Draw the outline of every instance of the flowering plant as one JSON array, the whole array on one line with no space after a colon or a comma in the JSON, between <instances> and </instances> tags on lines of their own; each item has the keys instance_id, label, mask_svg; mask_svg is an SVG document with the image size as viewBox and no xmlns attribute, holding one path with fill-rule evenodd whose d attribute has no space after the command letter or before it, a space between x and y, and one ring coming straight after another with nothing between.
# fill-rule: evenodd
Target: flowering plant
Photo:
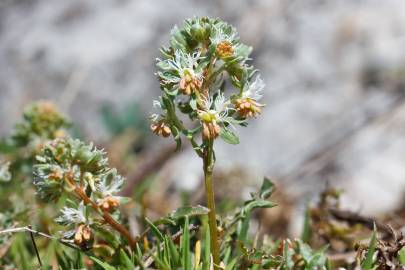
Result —
<instances>
[{"instance_id":1,"label":"flowering plant","mask_svg":"<svg viewBox=\"0 0 405 270\"><path fill-rule=\"evenodd\" d=\"M123 183L123 178L119 175L115 169L109 168L107 160L103 151L96 149L92 144L87 145L79 140L68 138L66 139L57 139L45 145L40 155L37 156L38 163L34 166L34 184L37 188L37 195L41 200L49 202L52 201L57 202L63 194L67 195L72 206L63 208L60 216L55 220L60 224L74 228L64 233L64 237L68 239L72 239L75 244L85 249L91 247L93 240L93 228L97 229L104 226L104 224L108 224L125 238L132 247L136 242L126 228L117 222L113 216L119 217L118 207L129 200L117 195L120 190Z\"/></svg>"},{"instance_id":2,"label":"flowering plant","mask_svg":"<svg viewBox=\"0 0 405 270\"><path fill-rule=\"evenodd\" d=\"M156 134L167 138L171 133L180 147L182 133L191 143L196 153L203 159L207 205L210 210L209 217L211 244L214 264L219 265L220 260L219 247L212 176L215 159L213 147L214 141L219 136L229 144L237 144L239 139L235 132L235 125L246 126L249 118L256 117L261 111L263 105L259 103L264 84L257 71L248 61L252 48L242 43L234 27L220 20L203 17L186 20L182 27L174 27L171 33L170 46L161 48L163 59L157 59L158 76L162 93L158 100L154 101L154 107L160 110L151 116L151 129ZM187 128L183 122L180 114L187 116L192 128ZM231 84L235 90L231 94L227 94L227 82ZM197 144L196 137L201 134L202 142Z\"/></svg>"},{"instance_id":3,"label":"flowering plant","mask_svg":"<svg viewBox=\"0 0 405 270\"><path fill-rule=\"evenodd\" d=\"M170 47L161 48L162 59L157 59L158 77L162 93L158 100L154 100L154 105L159 111L151 116L152 123L151 128L155 134L167 137L171 134L180 143L180 134L185 135L193 144L197 153L210 140L214 140L219 136L229 143L235 144L239 141L235 133L235 125L246 126L249 119L259 115L264 105L259 103L264 84L257 70L248 63L252 48L240 42L237 32L232 26L220 20L203 17L185 21L182 27L176 27L171 31ZM186 128L181 119L180 113L187 116L190 121L191 128ZM203 144L199 145L194 140L198 133L202 134ZM230 83L236 91L227 95L228 89L226 83Z\"/></svg>"},{"instance_id":4,"label":"flowering plant","mask_svg":"<svg viewBox=\"0 0 405 270\"><path fill-rule=\"evenodd\" d=\"M179 148L183 137L190 142L196 154L202 159L207 207L201 206L183 206L154 221L147 219L144 208L139 215L132 207L130 215L121 208L131 199L120 196L121 188L125 182L116 169L111 167L104 151L71 136L66 132L69 122L48 102L35 103L25 111L23 121L17 124L11 139L0 142L0 150L4 155L0 160L0 184L4 185L0 191L0 202L13 205L12 209L0 213L0 265L6 269L33 269L32 265L36 262L45 269L89 269L120 270L149 269L169 270L174 269L197 270L275 269L284 270L297 269L302 270L331 269L330 259L324 247L314 251L309 244L317 236L327 239L339 237L346 240L347 225L343 231L340 223L348 212L341 213L335 204L331 209L326 194L317 208L308 209L302 239L291 240L285 239L273 241L271 236L258 231L253 240L249 231L254 209L273 207L277 205L268 200L275 190L273 183L265 178L258 192L252 192L250 198L222 217L216 214L213 179L213 171L215 162L214 143L219 137L229 144L237 144L239 139L236 133L236 126L246 126L251 118L259 116L264 106L260 101L264 84L257 70L249 64L251 48L241 42L235 29L221 20L203 17L186 20L183 25L172 30L169 47L162 47L162 59L157 60L158 76L162 94L153 104L157 112L151 115L151 129L154 134L164 137L173 136ZM376 232L372 237L369 246L362 247L358 253L356 265L368 270L383 266L405 263L404 237L398 237L391 231L395 238L393 242L378 242ZM32 242L22 237L10 239L9 234L28 231ZM32 179L38 204L32 204L31 183L20 179ZM43 237L40 247L36 243L34 235ZM356 217L361 221L370 223L370 219ZM51 241L57 241L59 245L54 249ZM55 221L49 223L49 215ZM11 253L11 259L3 255ZM349 221L353 222L353 216L349 216Z\"/></svg>"}]
</instances>

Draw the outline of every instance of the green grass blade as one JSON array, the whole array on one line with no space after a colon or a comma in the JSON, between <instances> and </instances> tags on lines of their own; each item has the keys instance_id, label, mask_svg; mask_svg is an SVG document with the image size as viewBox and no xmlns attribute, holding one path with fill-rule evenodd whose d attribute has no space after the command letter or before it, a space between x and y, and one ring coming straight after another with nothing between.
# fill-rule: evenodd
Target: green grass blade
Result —
<instances>
[{"instance_id":1,"label":"green grass blade","mask_svg":"<svg viewBox=\"0 0 405 270\"><path fill-rule=\"evenodd\" d=\"M133 270L135 267L134 263L132 261L125 252L121 249L119 255L121 264L125 265L125 269L129 270Z\"/></svg>"},{"instance_id":2,"label":"green grass blade","mask_svg":"<svg viewBox=\"0 0 405 270\"><path fill-rule=\"evenodd\" d=\"M117 270L116 268L107 263L103 262L95 257L91 256L90 259L97 263L100 267L101 266L103 270Z\"/></svg>"},{"instance_id":3,"label":"green grass blade","mask_svg":"<svg viewBox=\"0 0 405 270\"><path fill-rule=\"evenodd\" d=\"M405 248L402 248L398 253L398 260L401 265L405 265Z\"/></svg>"},{"instance_id":4,"label":"green grass blade","mask_svg":"<svg viewBox=\"0 0 405 270\"><path fill-rule=\"evenodd\" d=\"M376 234L376 230L374 227L374 232L373 232L368 251L365 259L362 263L362 269L365 270L369 270L373 269L373 259L376 248L377 242Z\"/></svg>"},{"instance_id":5,"label":"green grass blade","mask_svg":"<svg viewBox=\"0 0 405 270\"><path fill-rule=\"evenodd\" d=\"M210 268L210 257L211 253L210 246L210 238L208 222L206 217L202 218L202 220L203 225L205 237L204 246L204 255L203 266L203 270L209 270Z\"/></svg>"},{"instance_id":6,"label":"green grass blade","mask_svg":"<svg viewBox=\"0 0 405 270\"><path fill-rule=\"evenodd\" d=\"M146 221L150 227L152 231L159 240L161 242L165 241L164 240L164 236L163 235L157 227L147 218L145 218Z\"/></svg>"},{"instance_id":7,"label":"green grass blade","mask_svg":"<svg viewBox=\"0 0 405 270\"><path fill-rule=\"evenodd\" d=\"M189 217L187 216L186 215L185 220L181 244L182 257L183 263L183 269L186 270L191 270L191 263L190 244L189 224Z\"/></svg>"},{"instance_id":8,"label":"green grass blade","mask_svg":"<svg viewBox=\"0 0 405 270\"><path fill-rule=\"evenodd\" d=\"M311 236L312 233L311 226L310 206L308 205L307 205L305 213L303 228L301 236L302 241L306 243L309 243Z\"/></svg>"}]
</instances>

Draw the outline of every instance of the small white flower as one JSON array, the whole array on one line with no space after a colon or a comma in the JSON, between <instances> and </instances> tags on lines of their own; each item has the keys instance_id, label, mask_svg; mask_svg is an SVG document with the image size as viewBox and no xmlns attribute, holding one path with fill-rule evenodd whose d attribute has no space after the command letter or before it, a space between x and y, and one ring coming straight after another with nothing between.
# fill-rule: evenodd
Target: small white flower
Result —
<instances>
[{"instance_id":1,"label":"small white flower","mask_svg":"<svg viewBox=\"0 0 405 270\"><path fill-rule=\"evenodd\" d=\"M153 108L158 109L162 109L161 102L158 100L153 100Z\"/></svg>"},{"instance_id":2,"label":"small white flower","mask_svg":"<svg viewBox=\"0 0 405 270\"><path fill-rule=\"evenodd\" d=\"M210 39L212 43L217 45L218 44L225 41L226 42L232 43L233 40L237 39L237 35L235 31L232 29L231 33L225 33L222 27L218 25L215 25L212 37Z\"/></svg>"},{"instance_id":3,"label":"small white flower","mask_svg":"<svg viewBox=\"0 0 405 270\"><path fill-rule=\"evenodd\" d=\"M254 83L248 83L245 87L245 88L242 94L242 98L248 98L258 101L263 97L262 93L261 93L265 86L265 85L263 81L260 77L261 76L257 76L253 82Z\"/></svg>"},{"instance_id":4,"label":"small white flower","mask_svg":"<svg viewBox=\"0 0 405 270\"><path fill-rule=\"evenodd\" d=\"M217 122L227 122L226 119L230 110L233 110L227 106L230 104L226 99L223 93L219 90L218 89L218 93L215 99L215 100L211 97L203 97L202 102L205 108L205 110L200 110L199 113L202 114L209 114L211 119L216 121Z\"/></svg>"},{"instance_id":5,"label":"small white flower","mask_svg":"<svg viewBox=\"0 0 405 270\"><path fill-rule=\"evenodd\" d=\"M10 164L11 163L7 162L4 164L0 165L0 181L7 182L11 180L11 174L9 170Z\"/></svg>"},{"instance_id":6,"label":"small white flower","mask_svg":"<svg viewBox=\"0 0 405 270\"><path fill-rule=\"evenodd\" d=\"M156 122L163 117L164 117L164 114L162 108L161 102L158 100L153 100L153 108L154 108L156 112L150 114L150 117L149 117L152 122Z\"/></svg>"},{"instance_id":7,"label":"small white flower","mask_svg":"<svg viewBox=\"0 0 405 270\"><path fill-rule=\"evenodd\" d=\"M61 215L55 219L56 222L62 225L78 224L85 223L86 223L85 211L85 207L83 203L84 202L81 202L78 207L77 209L73 208L65 207L61 210Z\"/></svg>"},{"instance_id":8,"label":"small white flower","mask_svg":"<svg viewBox=\"0 0 405 270\"><path fill-rule=\"evenodd\" d=\"M198 62L201 58L202 60L204 58L200 56L200 52L196 52L192 54L187 54L179 50L175 52L175 56L174 59L170 59L166 60L168 65L171 69L175 70L179 73L180 77L174 77L165 81L173 83L179 83L182 77L187 74L200 80L204 79L203 78L202 71L198 72L196 71Z\"/></svg>"},{"instance_id":9,"label":"small white flower","mask_svg":"<svg viewBox=\"0 0 405 270\"><path fill-rule=\"evenodd\" d=\"M118 172L114 169L107 173L107 174L100 177L100 182L96 183L96 187L97 191L101 193L103 197L110 196L114 195L120 191L124 181L123 177L122 177L116 173Z\"/></svg>"}]
</instances>

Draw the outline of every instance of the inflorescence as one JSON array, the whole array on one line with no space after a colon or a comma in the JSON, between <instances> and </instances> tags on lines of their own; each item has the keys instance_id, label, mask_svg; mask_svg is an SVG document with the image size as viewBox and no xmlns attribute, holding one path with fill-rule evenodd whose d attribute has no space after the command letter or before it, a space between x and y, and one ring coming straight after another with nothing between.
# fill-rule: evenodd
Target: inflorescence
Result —
<instances>
[{"instance_id":1,"label":"inflorescence","mask_svg":"<svg viewBox=\"0 0 405 270\"><path fill-rule=\"evenodd\" d=\"M110 225L124 236L129 238L129 243L133 240L124 227L115 221L119 216L118 207L129 200L117 195L124 181L122 177L118 175L116 170L109 167L108 162L104 152L96 148L91 144L88 145L76 139L66 138L63 139L56 139L46 144L43 148L41 153L37 157L37 163L34 167L34 184L37 188L37 196L42 200L48 202L57 202L64 194L69 199L69 203L73 206L63 208L60 215L55 222L72 228L63 234L66 239L72 239L76 245L83 247L88 247L92 244L94 231L108 223Z\"/></svg>"},{"instance_id":2,"label":"inflorescence","mask_svg":"<svg viewBox=\"0 0 405 270\"><path fill-rule=\"evenodd\" d=\"M203 17L186 20L181 28L175 26L171 33L170 46L161 48L162 59L157 59L158 76L162 93L158 100L154 100L154 107L159 111L151 116L151 129L155 134L165 137L173 135L179 143L179 135L184 133L189 139L201 132L203 140L211 140L220 136L229 143L237 143L238 139L234 132L234 124L246 125L249 118L258 117L264 105L259 102L264 85L256 69L247 63L252 49L248 46L240 42L238 35L234 27L220 20ZM181 120L178 111L187 116L194 126L190 129L186 128ZM226 95L226 82L230 82L235 90L231 95Z\"/></svg>"}]
</instances>

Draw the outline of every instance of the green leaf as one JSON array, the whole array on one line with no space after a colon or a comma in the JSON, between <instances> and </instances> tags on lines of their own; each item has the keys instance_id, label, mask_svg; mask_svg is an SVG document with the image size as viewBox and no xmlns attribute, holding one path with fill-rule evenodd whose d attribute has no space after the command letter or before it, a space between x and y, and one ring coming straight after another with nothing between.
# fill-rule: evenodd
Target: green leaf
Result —
<instances>
[{"instance_id":1,"label":"green leaf","mask_svg":"<svg viewBox=\"0 0 405 270\"><path fill-rule=\"evenodd\" d=\"M209 211L209 209L203 206L197 205L199 206L189 206L181 207L177 209L168 215L168 216L161 218L154 222L155 225L159 225L163 224L167 225L171 225L175 226L176 225L178 220L185 218L186 216L190 217L207 215Z\"/></svg>"},{"instance_id":2,"label":"green leaf","mask_svg":"<svg viewBox=\"0 0 405 270\"><path fill-rule=\"evenodd\" d=\"M273 202L261 199L250 200L243 208L246 213L247 213L251 212L253 209L260 208L271 208L277 206L277 204Z\"/></svg>"},{"instance_id":3,"label":"green leaf","mask_svg":"<svg viewBox=\"0 0 405 270\"><path fill-rule=\"evenodd\" d=\"M93 256L90 256L90 259L97 263L97 264L103 268L103 270L116 270L118 269L105 262L103 262L97 258Z\"/></svg>"},{"instance_id":4,"label":"green leaf","mask_svg":"<svg viewBox=\"0 0 405 270\"><path fill-rule=\"evenodd\" d=\"M237 257L235 258L226 266L225 270L231 270L236 269L233 267L235 267L237 263L240 259L241 258Z\"/></svg>"},{"instance_id":5,"label":"green leaf","mask_svg":"<svg viewBox=\"0 0 405 270\"><path fill-rule=\"evenodd\" d=\"M259 195L261 199L267 199L273 194L275 190L275 186L273 182L271 182L271 180L267 178L264 178L263 182L261 186Z\"/></svg>"},{"instance_id":6,"label":"green leaf","mask_svg":"<svg viewBox=\"0 0 405 270\"><path fill-rule=\"evenodd\" d=\"M189 225L189 220L188 216L185 216L185 222L183 230L183 234L181 238L182 238L181 244L181 248L183 261L183 269L186 270L191 270L191 263L190 244Z\"/></svg>"},{"instance_id":7,"label":"green leaf","mask_svg":"<svg viewBox=\"0 0 405 270\"><path fill-rule=\"evenodd\" d=\"M401 265L405 265L405 248L402 248L398 253L398 260Z\"/></svg>"},{"instance_id":8,"label":"green leaf","mask_svg":"<svg viewBox=\"0 0 405 270\"><path fill-rule=\"evenodd\" d=\"M221 128L220 132L220 136L225 142L235 145L240 143L238 136L233 133L233 132L228 129L224 128Z\"/></svg>"},{"instance_id":9,"label":"green leaf","mask_svg":"<svg viewBox=\"0 0 405 270\"><path fill-rule=\"evenodd\" d=\"M308 270L317 269L327 265L327 258L325 253L328 248L328 246L326 246L322 248L315 252L310 259L307 267L306 267ZM307 246L307 245L301 242L303 245ZM309 249L309 246L308 247Z\"/></svg>"},{"instance_id":10,"label":"green leaf","mask_svg":"<svg viewBox=\"0 0 405 270\"><path fill-rule=\"evenodd\" d=\"M287 268L288 269L292 269L293 265L294 265L294 261L292 259L293 252L290 250L289 246L289 242L286 240L284 240L284 248L283 252L284 262Z\"/></svg>"},{"instance_id":11,"label":"green leaf","mask_svg":"<svg viewBox=\"0 0 405 270\"><path fill-rule=\"evenodd\" d=\"M129 270L133 270L135 267L134 263L132 261L125 252L121 249L119 254L120 260L120 261L124 266L125 264L126 269Z\"/></svg>"},{"instance_id":12,"label":"green leaf","mask_svg":"<svg viewBox=\"0 0 405 270\"><path fill-rule=\"evenodd\" d=\"M179 252L176 246L171 238L166 236L166 238L165 240L169 249L170 254L170 258L173 263L173 266L175 266L179 265L181 260Z\"/></svg>"},{"instance_id":13,"label":"green leaf","mask_svg":"<svg viewBox=\"0 0 405 270\"><path fill-rule=\"evenodd\" d=\"M203 217L202 220L204 231L205 238L204 245L204 252L203 269L205 270L209 270L210 268L210 262L211 256L210 258L211 253L210 244L210 233L209 228L208 221L207 217Z\"/></svg>"},{"instance_id":14,"label":"green leaf","mask_svg":"<svg viewBox=\"0 0 405 270\"><path fill-rule=\"evenodd\" d=\"M243 45L245 44L240 44L240 45L236 47L235 54L236 54L243 59L246 59L251 54L252 50L253 50L251 46Z\"/></svg>"},{"instance_id":15,"label":"green leaf","mask_svg":"<svg viewBox=\"0 0 405 270\"><path fill-rule=\"evenodd\" d=\"M311 226L310 205L307 205L305 213L303 228L301 236L302 241L307 243L310 241L312 233Z\"/></svg>"},{"instance_id":16,"label":"green leaf","mask_svg":"<svg viewBox=\"0 0 405 270\"><path fill-rule=\"evenodd\" d=\"M240 221L238 231L238 240L244 244L248 244L246 242L249 228L251 215L250 211L248 211L248 212L245 217L245 218Z\"/></svg>"},{"instance_id":17,"label":"green leaf","mask_svg":"<svg viewBox=\"0 0 405 270\"><path fill-rule=\"evenodd\" d=\"M366 270L370 270L373 269L373 259L377 244L376 230L376 226L374 224L374 230L371 239L368 252L367 253L365 260L362 263L362 269Z\"/></svg>"},{"instance_id":18,"label":"green leaf","mask_svg":"<svg viewBox=\"0 0 405 270\"><path fill-rule=\"evenodd\" d=\"M203 206L197 205L199 206L189 206L181 207L177 209L173 212L169 214L169 217L176 220L183 218L187 217L186 216L190 217L195 216L207 215L209 211L209 209Z\"/></svg>"},{"instance_id":19,"label":"green leaf","mask_svg":"<svg viewBox=\"0 0 405 270\"><path fill-rule=\"evenodd\" d=\"M157 256L153 255L154 260L158 267L158 269L170 270L169 269L171 268L160 258L158 257L160 256Z\"/></svg>"},{"instance_id":20,"label":"green leaf","mask_svg":"<svg viewBox=\"0 0 405 270\"><path fill-rule=\"evenodd\" d=\"M181 147L182 142L181 139L180 133L176 126L172 125L171 126L171 130L176 143L176 147L175 151L179 151Z\"/></svg>"},{"instance_id":21,"label":"green leaf","mask_svg":"<svg viewBox=\"0 0 405 270\"><path fill-rule=\"evenodd\" d=\"M162 233L160 231L154 224L154 223L147 218L145 218L145 220L149 225L152 231L159 240L161 242L163 242L164 241L164 237Z\"/></svg>"}]
</instances>

